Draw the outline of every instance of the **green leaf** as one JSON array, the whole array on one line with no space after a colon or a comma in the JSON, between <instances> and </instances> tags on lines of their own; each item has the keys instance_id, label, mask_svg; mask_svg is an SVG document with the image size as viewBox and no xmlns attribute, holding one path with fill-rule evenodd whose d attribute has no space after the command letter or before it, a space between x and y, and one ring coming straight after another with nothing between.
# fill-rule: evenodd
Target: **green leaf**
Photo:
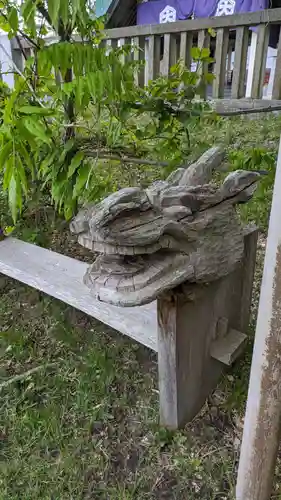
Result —
<instances>
[{"instance_id":1,"label":"green leaf","mask_svg":"<svg viewBox=\"0 0 281 500\"><path fill-rule=\"evenodd\" d=\"M76 153L76 154L73 158L69 167L68 172L67 178L73 177L72 176L76 170L81 164L84 157L84 153L80 151L81 152Z\"/></svg>"},{"instance_id":2,"label":"green leaf","mask_svg":"<svg viewBox=\"0 0 281 500\"><path fill-rule=\"evenodd\" d=\"M29 30L34 34L36 33L35 12L36 12L36 3L32 0L26 0L22 5L22 14L26 25Z\"/></svg>"},{"instance_id":3,"label":"green leaf","mask_svg":"<svg viewBox=\"0 0 281 500\"><path fill-rule=\"evenodd\" d=\"M48 0L48 12L54 26L57 26L58 22L59 13L60 7L60 0Z\"/></svg>"},{"instance_id":4,"label":"green leaf","mask_svg":"<svg viewBox=\"0 0 281 500\"><path fill-rule=\"evenodd\" d=\"M32 118L28 118L24 120L24 125L29 132L33 135L38 138L43 142L49 144L50 142L50 138L49 138L43 125L37 120L36 121L31 119Z\"/></svg>"},{"instance_id":5,"label":"green leaf","mask_svg":"<svg viewBox=\"0 0 281 500\"><path fill-rule=\"evenodd\" d=\"M192 47L191 52L191 56L194 61L195 59L195 61L200 59L201 55L201 51L199 47Z\"/></svg>"},{"instance_id":6,"label":"green leaf","mask_svg":"<svg viewBox=\"0 0 281 500\"><path fill-rule=\"evenodd\" d=\"M59 206L63 201L63 192L67 182L65 178L63 172L63 175L59 177L54 181L54 179L52 183L52 187L51 191L52 197L55 202L56 206Z\"/></svg>"},{"instance_id":7,"label":"green leaf","mask_svg":"<svg viewBox=\"0 0 281 500\"><path fill-rule=\"evenodd\" d=\"M25 126L26 119L24 118L20 119L18 119L16 123L16 128L18 132L21 139L21 142L23 145L23 141L27 141L30 147L32 148L36 148L37 146L34 135L28 130Z\"/></svg>"},{"instance_id":8,"label":"green leaf","mask_svg":"<svg viewBox=\"0 0 281 500\"><path fill-rule=\"evenodd\" d=\"M17 155L17 172L21 181L21 186L23 191L25 195L27 195L28 189L27 181L26 176L25 170L23 164L19 155Z\"/></svg>"},{"instance_id":9,"label":"green leaf","mask_svg":"<svg viewBox=\"0 0 281 500\"><path fill-rule=\"evenodd\" d=\"M34 114L44 116L49 116L53 114L55 112L52 109L43 107L35 106L30 106L26 105L28 106L23 106L18 109L19 112L26 115L30 115Z\"/></svg>"},{"instance_id":10,"label":"green leaf","mask_svg":"<svg viewBox=\"0 0 281 500\"><path fill-rule=\"evenodd\" d=\"M21 160L25 162L26 165L29 169L31 173L32 179L33 181L35 178L35 172L33 158L31 154L27 151L23 141L21 141L17 144L17 148L18 152L21 156Z\"/></svg>"},{"instance_id":11,"label":"green leaf","mask_svg":"<svg viewBox=\"0 0 281 500\"><path fill-rule=\"evenodd\" d=\"M13 221L16 222L17 216L17 182L15 178L14 174L12 174L9 184L8 195L10 208L12 213Z\"/></svg>"},{"instance_id":12,"label":"green leaf","mask_svg":"<svg viewBox=\"0 0 281 500\"><path fill-rule=\"evenodd\" d=\"M78 13L79 15L80 5L80 0L72 0L72 26L74 26L76 21L76 17Z\"/></svg>"},{"instance_id":13,"label":"green leaf","mask_svg":"<svg viewBox=\"0 0 281 500\"><path fill-rule=\"evenodd\" d=\"M10 141L5 144L5 146L1 149L0 156L0 169L2 169L6 163L12 150L13 143L14 142Z\"/></svg>"},{"instance_id":14,"label":"green leaf","mask_svg":"<svg viewBox=\"0 0 281 500\"><path fill-rule=\"evenodd\" d=\"M63 146L63 150L58 159L58 163L59 165L63 164L68 153L73 147L74 145L74 141L73 139L69 139Z\"/></svg>"},{"instance_id":15,"label":"green leaf","mask_svg":"<svg viewBox=\"0 0 281 500\"><path fill-rule=\"evenodd\" d=\"M17 9L14 7L12 7L10 11L8 16L8 20L13 31L16 32L18 31L19 24L18 20L18 16Z\"/></svg>"},{"instance_id":16,"label":"green leaf","mask_svg":"<svg viewBox=\"0 0 281 500\"><path fill-rule=\"evenodd\" d=\"M208 48L202 48L201 51L200 58L206 60L204 59L209 58L210 54L210 49Z\"/></svg>"},{"instance_id":17,"label":"green leaf","mask_svg":"<svg viewBox=\"0 0 281 500\"><path fill-rule=\"evenodd\" d=\"M11 177L13 173L14 156L13 158L11 155L5 164L3 180L3 189L6 190L8 189Z\"/></svg>"},{"instance_id":18,"label":"green leaf","mask_svg":"<svg viewBox=\"0 0 281 500\"><path fill-rule=\"evenodd\" d=\"M5 236L9 236L15 229L15 226L5 226L4 228L4 232Z\"/></svg>"},{"instance_id":19,"label":"green leaf","mask_svg":"<svg viewBox=\"0 0 281 500\"><path fill-rule=\"evenodd\" d=\"M63 211L65 219L68 221L73 217L74 213L74 207L71 205L66 205L65 203L64 207L64 211Z\"/></svg>"},{"instance_id":20,"label":"green leaf","mask_svg":"<svg viewBox=\"0 0 281 500\"><path fill-rule=\"evenodd\" d=\"M54 151L50 154L45 156L44 160L41 162L40 166L40 170L42 173L44 177L49 173L49 169L50 165L52 165L56 157L57 153L57 151Z\"/></svg>"},{"instance_id":21,"label":"green leaf","mask_svg":"<svg viewBox=\"0 0 281 500\"><path fill-rule=\"evenodd\" d=\"M82 167L79 170L79 171L75 186L74 187L73 196L74 198L78 197L84 187L85 187L89 174L90 165L88 163L84 163Z\"/></svg>"},{"instance_id":22,"label":"green leaf","mask_svg":"<svg viewBox=\"0 0 281 500\"><path fill-rule=\"evenodd\" d=\"M11 29L10 24L11 23L7 22L6 18L5 18L2 16L0 16L0 29L1 29L6 32L8 33L10 30Z\"/></svg>"},{"instance_id":23,"label":"green leaf","mask_svg":"<svg viewBox=\"0 0 281 500\"><path fill-rule=\"evenodd\" d=\"M216 31L212 28L208 28L208 33L212 38L216 37Z\"/></svg>"},{"instance_id":24,"label":"green leaf","mask_svg":"<svg viewBox=\"0 0 281 500\"><path fill-rule=\"evenodd\" d=\"M59 9L60 16L64 26L65 27L67 26L69 17L68 2L70 0L60 0L60 11Z\"/></svg>"}]
</instances>

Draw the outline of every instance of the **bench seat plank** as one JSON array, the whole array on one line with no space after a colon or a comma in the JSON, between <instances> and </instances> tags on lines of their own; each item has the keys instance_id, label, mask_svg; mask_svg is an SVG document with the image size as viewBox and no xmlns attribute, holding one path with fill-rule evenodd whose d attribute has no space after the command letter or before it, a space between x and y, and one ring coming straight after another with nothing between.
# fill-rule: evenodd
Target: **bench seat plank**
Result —
<instances>
[{"instance_id":1,"label":"bench seat plank","mask_svg":"<svg viewBox=\"0 0 281 500\"><path fill-rule=\"evenodd\" d=\"M100 302L94 298L82 280L88 264L52 251L10 237L0 242L0 273L20 281L70 305L77 309L82 311L120 332L128 336L157 352L157 317L156 302L144 306L123 308Z\"/></svg>"}]
</instances>

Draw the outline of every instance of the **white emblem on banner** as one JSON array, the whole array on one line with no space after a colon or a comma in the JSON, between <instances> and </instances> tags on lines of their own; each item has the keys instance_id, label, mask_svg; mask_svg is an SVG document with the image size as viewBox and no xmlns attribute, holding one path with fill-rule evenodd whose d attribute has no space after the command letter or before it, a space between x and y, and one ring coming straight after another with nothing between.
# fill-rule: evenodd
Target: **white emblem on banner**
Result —
<instances>
[{"instance_id":1,"label":"white emblem on banner","mask_svg":"<svg viewBox=\"0 0 281 500\"><path fill-rule=\"evenodd\" d=\"M215 16L220 16L233 15L235 10L236 1L234 0L219 0L216 11Z\"/></svg>"},{"instance_id":2,"label":"white emblem on banner","mask_svg":"<svg viewBox=\"0 0 281 500\"><path fill-rule=\"evenodd\" d=\"M159 23L164 23L175 22L176 20L176 9L173 7L168 5L160 12L159 17Z\"/></svg>"}]
</instances>

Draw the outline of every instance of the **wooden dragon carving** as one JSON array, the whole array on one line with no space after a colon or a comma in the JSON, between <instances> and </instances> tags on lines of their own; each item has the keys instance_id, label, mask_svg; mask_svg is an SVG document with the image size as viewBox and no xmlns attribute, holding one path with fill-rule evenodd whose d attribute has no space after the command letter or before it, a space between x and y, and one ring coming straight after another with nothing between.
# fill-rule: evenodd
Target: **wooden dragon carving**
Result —
<instances>
[{"instance_id":1,"label":"wooden dragon carving","mask_svg":"<svg viewBox=\"0 0 281 500\"><path fill-rule=\"evenodd\" d=\"M152 301L162 293L183 283L206 283L219 279L232 271L242 258L244 247L243 229L235 208L238 203L244 203L250 199L260 176L257 172L243 171L236 171L229 174L220 186L209 183L213 170L223 161L223 153L220 148L215 147L208 151L194 164L186 168L181 168L172 173L166 180L157 182L145 189L135 187L122 189L95 205L89 206L79 212L71 223L71 231L78 235L78 242L98 254L93 263L88 269L84 278L85 283L99 300L125 307L145 304Z\"/></svg>"}]
</instances>

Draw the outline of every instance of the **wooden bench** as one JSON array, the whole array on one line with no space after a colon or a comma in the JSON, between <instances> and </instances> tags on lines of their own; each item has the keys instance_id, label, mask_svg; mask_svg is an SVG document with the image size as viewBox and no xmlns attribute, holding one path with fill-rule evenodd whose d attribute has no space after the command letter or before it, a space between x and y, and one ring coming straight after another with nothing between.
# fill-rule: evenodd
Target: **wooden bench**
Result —
<instances>
[{"instance_id":1,"label":"wooden bench","mask_svg":"<svg viewBox=\"0 0 281 500\"><path fill-rule=\"evenodd\" d=\"M160 418L161 424L173 429L180 427L195 416L205 402L207 396L215 387L225 365L230 365L241 352L246 340L245 332L248 326L257 239L257 231L253 230L245 236L245 249L244 260L238 268L226 277L201 288L199 294L192 300L184 294L184 285L164 295L156 301L146 306L122 308L97 301L82 281L87 267L86 263L65 256L13 238L7 238L0 243L0 273L20 281L76 308L106 324L158 353L160 406Z\"/></svg>"}]
</instances>

